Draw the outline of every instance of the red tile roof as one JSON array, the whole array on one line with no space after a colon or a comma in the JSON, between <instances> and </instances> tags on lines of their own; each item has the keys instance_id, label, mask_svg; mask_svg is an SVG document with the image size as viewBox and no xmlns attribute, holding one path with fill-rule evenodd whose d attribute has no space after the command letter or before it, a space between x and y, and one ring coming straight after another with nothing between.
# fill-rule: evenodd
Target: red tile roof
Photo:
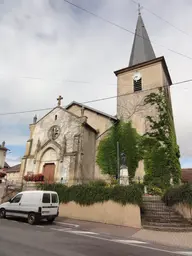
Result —
<instances>
[{"instance_id":1,"label":"red tile roof","mask_svg":"<svg viewBox=\"0 0 192 256\"><path fill-rule=\"evenodd\" d=\"M6 162L4 164L4 168L10 168L9 164Z\"/></svg>"},{"instance_id":2,"label":"red tile roof","mask_svg":"<svg viewBox=\"0 0 192 256\"><path fill-rule=\"evenodd\" d=\"M17 165L11 167L7 169L3 169L7 172L5 173L13 173L21 171L20 170L21 164L17 164Z\"/></svg>"},{"instance_id":3,"label":"red tile roof","mask_svg":"<svg viewBox=\"0 0 192 256\"><path fill-rule=\"evenodd\" d=\"M185 168L181 170L181 178L183 182L192 182L192 168Z\"/></svg>"}]
</instances>

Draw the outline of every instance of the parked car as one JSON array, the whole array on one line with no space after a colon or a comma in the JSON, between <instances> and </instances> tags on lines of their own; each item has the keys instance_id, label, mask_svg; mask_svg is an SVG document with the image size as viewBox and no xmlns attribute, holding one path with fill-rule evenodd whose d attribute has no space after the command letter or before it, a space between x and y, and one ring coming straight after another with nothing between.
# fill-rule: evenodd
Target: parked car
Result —
<instances>
[{"instance_id":1,"label":"parked car","mask_svg":"<svg viewBox=\"0 0 192 256\"><path fill-rule=\"evenodd\" d=\"M51 223L55 220L59 213L59 198L57 193L53 191L42 191L36 190L38 191L26 191L18 193L18 194L7 202L0 204L0 218L13 217L18 217L27 219L28 223L32 225L36 224L38 222L43 219L45 219Z\"/></svg>"}]
</instances>

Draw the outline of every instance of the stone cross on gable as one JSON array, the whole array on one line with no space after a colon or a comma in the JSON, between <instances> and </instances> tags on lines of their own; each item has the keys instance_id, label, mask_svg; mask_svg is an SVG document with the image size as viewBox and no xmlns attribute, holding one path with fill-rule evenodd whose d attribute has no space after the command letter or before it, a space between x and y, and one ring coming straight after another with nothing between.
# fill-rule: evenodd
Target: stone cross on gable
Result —
<instances>
[{"instance_id":1,"label":"stone cross on gable","mask_svg":"<svg viewBox=\"0 0 192 256\"><path fill-rule=\"evenodd\" d=\"M57 99L58 102L58 106L61 106L61 100L63 100L63 97L61 96L60 95Z\"/></svg>"}]
</instances>

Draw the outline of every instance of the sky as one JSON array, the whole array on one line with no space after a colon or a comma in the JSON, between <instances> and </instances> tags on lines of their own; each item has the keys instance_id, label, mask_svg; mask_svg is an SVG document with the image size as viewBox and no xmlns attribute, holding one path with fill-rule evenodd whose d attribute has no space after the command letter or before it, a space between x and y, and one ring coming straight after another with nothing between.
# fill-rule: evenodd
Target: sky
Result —
<instances>
[{"instance_id":1,"label":"sky","mask_svg":"<svg viewBox=\"0 0 192 256\"><path fill-rule=\"evenodd\" d=\"M39 118L47 112L35 110L55 107L57 103L56 99L59 94L63 96L63 106L73 101L84 102L95 99L117 95L116 78L114 71L128 66L133 39L133 34L105 22L61 0L0 0L0 138L0 142L5 140L7 147L11 150L7 156L7 162L11 165L17 164L24 154L26 142L29 136L29 125L36 113ZM148 33L153 45L156 56L164 56L166 60L173 82L191 79L192 55L192 49L191 45L192 37L191 27L192 21L192 2L188 0L179 1L171 0L166 2L166 8L161 0L141 0L139 4L143 5L142 16ZM171 86L171 93L177 137L182 156L181 161L182 167L192 167L192 120L190 112L192 105L191 97L192 93L192 82L181 84ZM86 9L129 30L134 32L137 19L137 5L132 0L71 0L72 3L77 4ZM88 105L113 115L116 115L116 98L106 101L97 102ZM5 113L33 110L29 113L17 114L9 114ZM185 57L176 53L182 53Z\"/></svg>"}]
</instances>

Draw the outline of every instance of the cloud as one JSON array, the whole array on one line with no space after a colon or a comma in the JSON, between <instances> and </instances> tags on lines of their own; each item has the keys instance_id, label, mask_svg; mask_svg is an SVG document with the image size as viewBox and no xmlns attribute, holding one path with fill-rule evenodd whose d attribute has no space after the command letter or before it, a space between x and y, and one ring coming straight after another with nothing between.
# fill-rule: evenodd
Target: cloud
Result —
<instances>
[{"instance_id":1,"label":"cloud","mask_svg":"<svg viewBox=\"0 0 192 256\"><path fill-rule=\"evenodd\" d=\"M12 167L13 166L21 163L21 157L15 156L11 156L13 157L8 156L6 159L6 161L9 165L10 166Z\"/></svg>"},{"instance_id":2,"label":"cloud","mask_svg":"<svg viewBox=\"0 0 192 256\"><path fill-rule=\"evenodd\" d=\"M113 71L127 66L133 39L133 35L110 25L69 5L62 0L0 0L0 8L0 88L0 113L52 107L56 106L56 98L60 95L64 96L63 104L65 105L74 100L82 102L98 98L116 95L116 78ZM183 34L148 12L143 8L142 15L151 39L157 56L165 55L166 59L173 81L185 80L191 78L191 60L170 52L167 48L192 56L192 50L189 37ZM192 147L190 142L192 123L188 114L191 108L191 83L173 86L171 90L175 122L178 140L183 156L192 156ZM119 1L114 0L84 1L73 0L74 3L79 4L83 7L130 30L134 31L137 17L137 6L131 1L123 0ZM187 34L191 34L192 15L191 17L192 6L189 1L181 2L169 1L166 5L166 10L161 0L147 1L140 1L144 6L173 23L177 27L185 30ZM0 116L0 141L6 140L9 145L24 145L29 133L28 125L36 112L24 114L5 116ZM98 102L90 105L111 114L116 114L116 100L112 99L107 102ZM39 118L46 112L40 112ZM164 44L165 48L158 46Z\"/></svg>"}]
</instances>

